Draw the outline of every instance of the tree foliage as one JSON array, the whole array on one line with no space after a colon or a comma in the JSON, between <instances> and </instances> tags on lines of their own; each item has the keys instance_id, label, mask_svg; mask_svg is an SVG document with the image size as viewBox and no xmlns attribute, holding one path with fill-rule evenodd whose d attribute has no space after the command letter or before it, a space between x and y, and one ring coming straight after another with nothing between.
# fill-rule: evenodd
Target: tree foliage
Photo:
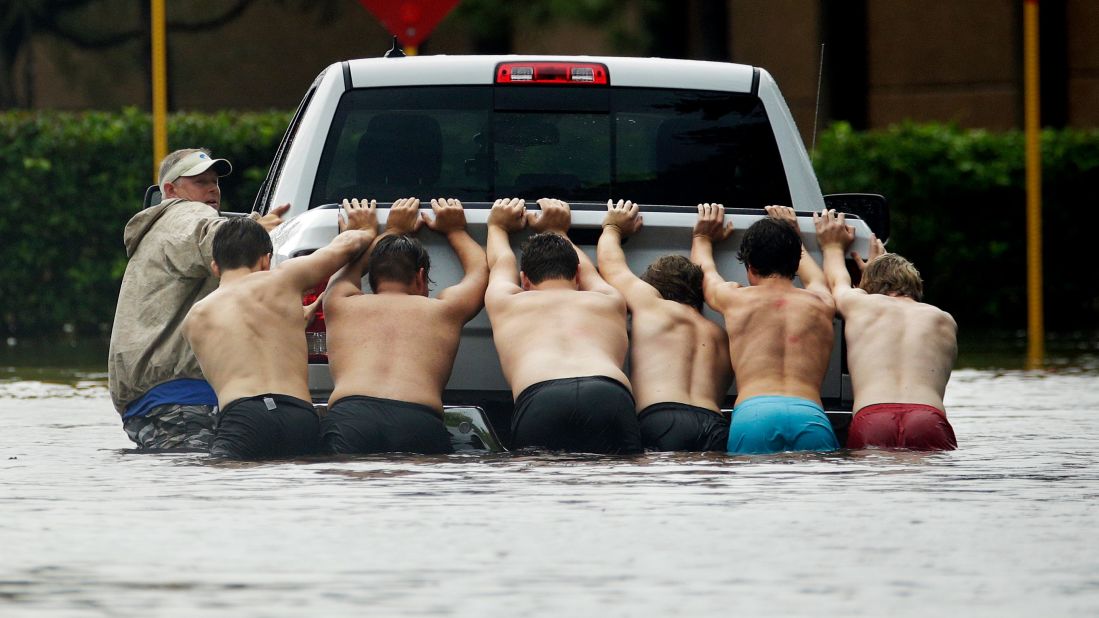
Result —
<instances>
[{"instance_id":1,"label":"tree foliage","mask_svg":"<svg viewBox=\"0 0 1099 618\"><path fill-rule=\"evenodd\" d=\"M0 312L0 332L15 335L58 333L67 323L83 334L109 329L126 260L121 238L124 225L140 207L145 188L150 185L150 117L131 108L121 113L0 112L0 119L0 179L0 239L0 293L9 300ZM223 180L223 210L248 211L290 117L288 112L256 114L172 114L168 123L170 147L204 146L233 163L234 172Z\"/></svg>"}]
</instances>

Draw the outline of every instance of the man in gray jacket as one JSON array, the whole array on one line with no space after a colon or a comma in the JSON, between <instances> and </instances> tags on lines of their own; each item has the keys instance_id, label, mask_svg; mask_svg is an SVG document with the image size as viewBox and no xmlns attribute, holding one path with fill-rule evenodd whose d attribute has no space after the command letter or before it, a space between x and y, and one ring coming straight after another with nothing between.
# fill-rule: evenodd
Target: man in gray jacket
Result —
<instances>
[{"instance_id":1,"label":"man in gray jacket","mask_svg":"<svg viewBox=\"0 0 1099 618\"><path fill-rule=\"evenodd\" d=\"M183 149L170 153L160 165L159 182L164 201L137 214L125 226L124 240L129 260L122 282L113 325L108 362L110 395L128 436L142 449L190 448L208 450L213 434L217 400L180 328L191 306L217 288L218 281L211 271L213 236L221 223L219 178L232 172L228 160L213 158L207 149ZM290 205L283 205L256 219L269 231L278 225Z\"/></svg>"}]
</instances>

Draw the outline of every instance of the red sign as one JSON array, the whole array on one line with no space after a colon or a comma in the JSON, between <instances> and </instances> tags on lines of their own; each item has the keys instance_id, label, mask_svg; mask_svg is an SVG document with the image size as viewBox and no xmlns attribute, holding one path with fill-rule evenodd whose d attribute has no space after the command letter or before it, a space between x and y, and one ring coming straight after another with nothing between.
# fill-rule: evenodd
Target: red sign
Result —
<instances>
[{"instance_id":1,"label":"red sign","mask_svg":"<svg viewBox=\"0 0 1099 618\"><path fill-rule=\"evenodd\" d=\"M383 26L405 46L419 46L450 11L458 4L459 0L359 0L360 4L380 20Z\"/></svg>"}]
</instances>

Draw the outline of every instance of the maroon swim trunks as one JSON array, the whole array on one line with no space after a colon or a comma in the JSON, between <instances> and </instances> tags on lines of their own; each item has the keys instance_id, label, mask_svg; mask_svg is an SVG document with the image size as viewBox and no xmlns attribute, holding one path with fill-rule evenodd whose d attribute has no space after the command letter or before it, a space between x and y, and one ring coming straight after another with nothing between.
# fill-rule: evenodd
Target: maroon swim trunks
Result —
<instances>
[{"instance_id":1,"label":"maroon swim trunks","mask_svg":"<svg viewBox=\"0 0 1099 618\"><path fill-rule=\"evenodd\" d=\"M869 446L923 450L952 450L957 448L957 441L952 427L942 411L932 406L921 404L884 403L867 406L856 412L848 432L847 449L861 449Z\"/></svg>"}]
</instances>

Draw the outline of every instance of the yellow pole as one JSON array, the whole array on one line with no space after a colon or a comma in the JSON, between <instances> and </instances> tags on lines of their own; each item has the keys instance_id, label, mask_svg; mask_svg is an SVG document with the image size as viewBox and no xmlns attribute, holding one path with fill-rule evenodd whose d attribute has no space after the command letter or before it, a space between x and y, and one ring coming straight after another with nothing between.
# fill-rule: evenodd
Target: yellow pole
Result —
<instances>
[{"instance_id":1,"label":"yellow pole","mask_svg":"<svg viewBox=\"0 0 1099 618\"><path fill-rule=\"evenodd\" d=\"M153 155L153 182L157 183L160 163L167 154L167 118L166 49L165 0L151 0L152 79Z\"/></svg>"},{"instance_id":2,"label":"yellow pole","mask_svg":"<svg viewBox=\"0 0 1099 618\"><path fill-rule=\"evenodd\" d=\"M1039 17L1039 0L1026 0L1024 6L1024 64L1027 202L1027 278L1028 300L1028 345L1027 368L1041 368L1044 360L1044 321L1043 312L1041 190L1041 151L1040 134L1038 21Z\"/></svg>"}]
</instances>

